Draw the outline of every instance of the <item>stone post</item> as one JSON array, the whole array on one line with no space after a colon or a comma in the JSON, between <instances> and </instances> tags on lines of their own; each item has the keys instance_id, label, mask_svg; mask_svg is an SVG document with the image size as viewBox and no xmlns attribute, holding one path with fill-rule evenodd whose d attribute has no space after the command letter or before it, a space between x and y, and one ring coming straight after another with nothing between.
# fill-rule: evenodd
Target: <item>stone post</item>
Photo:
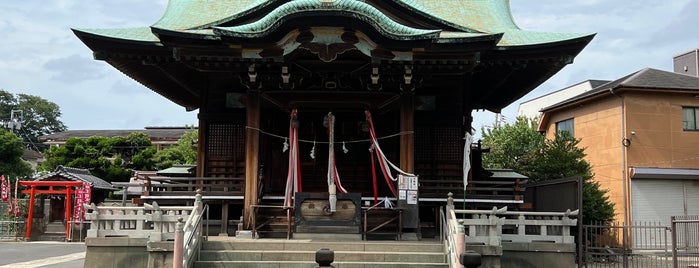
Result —
<instances>
[{"instance_id":1,"label":"stone post","mask_svg":"<svg viewBox=\"0 0 699 268\"><path fill-rule=\"evenodd\" d=\"M454 209L454 206L453 193L449 192L448 194L447 203L447 207L450 209Z\"/></svg>"},{"instance_id":2,"label":"stone post","mask_svg":"<svg viewBox=\"0 0 699 268\"><path fill-rule=\"evenodd\" d=\"M162 241L163 233L163 212L155 201L150 205L151 213L151 219L153 223L154 228L149 238L149 241L157 242Z\"/></svg>"},{"instance_id":3,"label":"stone post","mask_svg":"<svg viewBox=\"0 0 699 268\"><path fill-rule=\"evenodd\" d=\"M183 264L184 236L184 225L183 218L179 217L177 222L175 226L174 251L173 249L173 268L183 268Z\"/></svg>"},{"instance_id":4,"label":"stone post","mask_svg":"<svg viewBox=\"0 0 699 268\"><path fill-rule=\"evenodd\" d=\"M318 265L316 268L333 268L335 267L331 264L334 262L334 251L331 250L327 248L322 248L318 250L317 249L315 256L315 260Z\"/></svg>"},{"instance_id":5,"label":"stone post","mask_svg":"<svg viewBox=\"0 0 699 268\"><path fill-rule=\"evenodd\" d=\"M84 205L86 210L90 209L93 211L89 213L86 213L86 217L90 222L90 227L87 232L87 237L98 237L99 235L99 227L100 225L99 212L96 205L93 203L89 204L91 205Z\"/></svg>"},{"instance_id":6,"label":"stone post","mask_svg":"<svg viewBox=\"0 0 699 268\"><path fill-rule=\"evenodd\" d=\"M196 192L194 205L197 212L198 210L200 214L201 213L203 208L202 194L202 190L201 189L197 189Z\"/></svg>"},{"instance_id":7,"label":"stone post","mask_svg":"<svg viewBox=\"0 0 699 268\"><path fill-rule=\"evenodd\" d=\"M455 250L457 258L462 255L465 249L465 231L463 223L464 222L463 220L459 220L459 225L457 226L456 241ZM463 268L463 263L459 264L458 261L456 267L459 268Z\"/></svg>"},{"instance_id":8,"label":"stone post","mask_svg":"<svg viewBox=\"0 0 699 268\"><path fill-rule=\"evenodd\" d=\"M481 254L477 253L476 251L470 250L466 250L466 251L460 254L459 257L459 262L464 266L467 268L475 268L480 267L482 262L482 258Z\"/></svg>"}]
</instances>

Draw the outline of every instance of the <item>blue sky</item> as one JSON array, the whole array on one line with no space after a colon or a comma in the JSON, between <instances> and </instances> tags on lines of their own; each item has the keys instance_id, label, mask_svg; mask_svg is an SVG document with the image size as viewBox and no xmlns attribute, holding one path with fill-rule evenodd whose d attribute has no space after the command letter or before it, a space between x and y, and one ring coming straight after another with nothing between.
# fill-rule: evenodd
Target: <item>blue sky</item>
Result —
<instances>
[{"instance_id":1,"label":"blue sky","mask_svg":"<svg viewBox=\"0 0 699 268\"><path fill-rule=\"evenodd\" d=\"M197 123L197 111L188 112L132 80L104 62L93 60L91 52L71 33L70 28L113 28L151 25L162 15L167 1L122 0L118 1L38 0L0 1L0 88L9 92L36 95L58 104L63 114L61 120L71 129L140 129L146 126L172 126L193 125ZM535 31L597 33L595 38L573 63L526 96L502 111L508 122L514 121L518 103L589 79L603 79L612 80L647 67L672 71L672 55L699 47L699 0L651 1L647 0L629 1L574 0L567 1L530 0L511 0L512 13L520 28ZM495 115L488 112L477 112L473 127L478 130L493 123Z\"/></svg>"}]
</instances>

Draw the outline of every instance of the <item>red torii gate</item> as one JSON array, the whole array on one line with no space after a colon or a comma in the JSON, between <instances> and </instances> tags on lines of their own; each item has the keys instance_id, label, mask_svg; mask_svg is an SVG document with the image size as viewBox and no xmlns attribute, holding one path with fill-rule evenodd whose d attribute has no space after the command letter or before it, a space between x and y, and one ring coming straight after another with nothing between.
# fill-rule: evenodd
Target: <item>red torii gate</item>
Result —
<instances>
[{"instance_id":1,"label":"red torii gate","mask_svg":"<svg viewBox=\"0 0 699 268\"><path fill-rule=\"evenodd\" d=\"M72 196L75 192L74 187L78 187L83 185L83 182L79 181L20 181L19 184L23 186L30 187L30 189L22 190L22 194L30 194L29 207L26 230L25 234L25 238L29 239L31 234L32 222L33 217L34 199L36 194L65 194L65 208L66 230L66 239L68 239L70 225L68 221L72 215L71 209L72 203ZM37 187L48 187L48 189L37 189Z\"/></svg>"}]
</instances>

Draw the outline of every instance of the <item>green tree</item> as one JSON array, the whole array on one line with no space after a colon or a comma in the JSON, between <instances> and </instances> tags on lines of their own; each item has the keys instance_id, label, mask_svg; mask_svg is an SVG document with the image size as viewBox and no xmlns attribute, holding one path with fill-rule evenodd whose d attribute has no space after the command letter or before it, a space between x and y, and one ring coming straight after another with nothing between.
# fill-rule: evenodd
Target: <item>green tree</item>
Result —
<instances>
[{"instance_id":1,"label":"green tree","mask_svg":"<svg viewBox=\"0 0 699 268\"><path fill-rule=\"evenodd\" d=\"M491 151L483 156L483 162L492 168L509 168L515 170L523 170L536 156L536 152L543 147L545 138L540 133L536 131L536 123L535 119L529 119L525 117L518 117L513 124L508 124L500 125L490 129L482 129L483 137L482 143L485 148L489 148Z\"/></svg>"},{"instance_id":2,"label":"green tree","mask_svg":"<svg viewBox=\"0 0 699 268\"><path fill-rule=\"evenodd\" d=\"M67 129L63 122L59 119L61 115L60 107L54 103L37 96L22 94L18 94L15 96L8 92L0 89L0 119L5 120L10 119L13 110L21 111L23 116L21 128L18 133L21 133L21 138L27 143L31 143L37 146L41 145L38 141L38 137L44 135L64 131Z\"/></svg>"},{"instance_id":3,"label":"green tree","mask_svg":"<svg viewBox=\"0 0 699 268\"><path fill-rule=\"evenodd\" d=\"M90 170L92 174L107 181L128 181L132 171L132 159L143 151L151 148L150 138L146 135L142 133L132 133L125 137L114 137L110 138L99 136L95 136L83 139L77 138L71 138L67 140L64 146L58 147L52 147L45 151L46 161L42 164L42 169L49 171L55 169L59 165L86 169Z\"/></svg>"},{"instance_id":4,"label":"green tree","mask_svg":"<svg viewBox=\"0 0 699 268\"><path fill-rule=\"evenodd\" d=\"M15 177L29 177L33 172L31 165L27 162L21 159L24 148L23 141L14 134L1 128L0 131L0 175Z\"/></svg>"},{"instance_id":5,"label":"green tree","mask_svg":"<svg viewBox=\"0 0 699 268\"><path fill-rule=\"evenodd\" d=\"M584 158L586 155L583 148L578 148L580 140L575 138L567 132L557 133L553 140L545 140L542 135L536 131L536 125L531 121L525 118L518 118L513 125L498 126L490 131L484 133L483 142L487 148L499 148L490 153L503 154L495 157L484 156L484 165L491 167L510 168L528 177L532 182L574 177L581 177L583 181L583 216L584 223L599 222L610 222L614 216L614 208L607 195L607 190L601 189L599 183L593 180L594 175L590 165Z\"/></svg>"},{"instance_id":6,"label":"green tree","mask_svg":"<svg viewBox=\"0 0 699 268\"><path fill-rule=\"evenodd\" d=\"M185 131L183 135L178 141L177 145L172 147L167 148L155 153L153 160L154 168L160 170L179 164L196 164L197 152L194 146L198 138L198 134L196 130Z\"/></svg>"}]
</instances>

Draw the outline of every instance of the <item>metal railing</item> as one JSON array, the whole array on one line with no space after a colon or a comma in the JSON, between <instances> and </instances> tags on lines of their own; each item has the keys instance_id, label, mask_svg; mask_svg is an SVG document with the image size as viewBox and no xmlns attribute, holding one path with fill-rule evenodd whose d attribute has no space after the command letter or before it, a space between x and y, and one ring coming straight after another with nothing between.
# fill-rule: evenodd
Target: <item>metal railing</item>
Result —
<instances>
[{"instance_id":1,"label":"metal railing","mask_svg":"<svg viewBox=\"0 0 699 268\"><path fill-rule=\"evenodd\" d=\"M673 268L684 267L699 267L699 216L673 216L671 219L672 241Z\"/></svg>"},{"instance_id":2,"label":"metal railing","mask_svg":"<svg viewBox=\"0 0 699 268\"><path fill-rule=\"evenodd\" d=\"M0 241L19 241L24 239L25 221L19 221L15 220L13 221L0 221Z\"/></svg>"}]
</instances>

